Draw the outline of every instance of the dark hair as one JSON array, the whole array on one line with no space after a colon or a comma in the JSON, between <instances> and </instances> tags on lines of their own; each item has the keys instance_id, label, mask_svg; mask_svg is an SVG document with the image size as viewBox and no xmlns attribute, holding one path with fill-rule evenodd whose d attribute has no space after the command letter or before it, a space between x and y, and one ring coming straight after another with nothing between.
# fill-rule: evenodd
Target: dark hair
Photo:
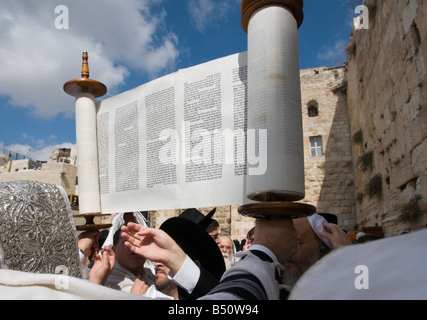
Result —
<instances>
[{"instance_id":1,"label":"dark hair","mask_svg":"<svg viewBox=\"0 0 427 320\"><path fill-rule=\"evenodd\" d=\"M358 239L358 243L364 243L368 241L373 241L378 239L378 237L374 235L370 234L365 234L367 235L364 235Z\"/></svg>"},{"instance_id":2,"label":"dark hair","mask_svg":"<svg viewBox=\"0 0 427 320\"><path fill-rule=\"evenodd\" d=\"M254 235L255 231L255 227L254 227L248 231L247 234L247 239L250 239L251 236Z\"/></svg>"},{"instance_id":3,"label":"dark hair","mask_svg":"<svg viewBox=\"0 0 427 320\"><path fill-rule=\"evenodd\" d=\"M119 241L121 237L121 227L114 233L113 240L113 245L116 246Z\"/></svg>"},{"instance_id":4,"label":"dark hair","mask_svg":"<svg viewBox=\"0 0 427 320\"><path fill-rule=\"evenodd\" d=\"M212 220L211 222L206 229L206 230L208 233L213 232L213 231L218 229L219 227L219 222L214 219L210 219Z\"/></svg>"}]
</instances>

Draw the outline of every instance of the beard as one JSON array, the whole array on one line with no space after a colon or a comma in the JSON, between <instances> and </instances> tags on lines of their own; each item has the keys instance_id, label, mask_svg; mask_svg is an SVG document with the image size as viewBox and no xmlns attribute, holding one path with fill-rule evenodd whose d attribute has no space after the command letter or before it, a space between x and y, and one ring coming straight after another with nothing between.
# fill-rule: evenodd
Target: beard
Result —
<instances>
[{"instance_id":1,"label":"beard","mask_svg":"<svg viewBox=\"0 0 427 320\"><path fill-rule=\"evenodd\" d=\"M168 279L167 278L156 280L155 285L157 289L163 293L168 294L177 287L176 286L176 285Z\"/></svg>"},{"instance_id":2,"label":"beard","mask_svg":"<svg viewBox=\"0 0 427 320\"><path fill-rule=\"evenodd\" d=\"M225 261L226 270L230 268L234 262L234 259L233 255L228 255L227 253L223 253L224 263Z\"/></svg>"},{"instance_id":3,"label":"beard","mask_svg":"<svg viewBox=\"0 0 427 320\"><path fill-rule=\"evenodd\" d=\"M289 262L284 265L286 270L282 277L282 284L287 285L293 287L296 283L306 271L320 259L320 254L308 258L304 261L299 261L292 258Z\"/></svg>"},{"instance_id":4,"label":"beard","mask_svg":"<svg viewBox=\"0 0 427 320\"><path fill-rule=\"evenodd\" d=\"M282 280L281 283L288 286L293 287L300 278L301 277L303 273L300 269L297 269L293 271L295 272L290 273L286 273L282 276Z\"/></svg>"}]
</instances>

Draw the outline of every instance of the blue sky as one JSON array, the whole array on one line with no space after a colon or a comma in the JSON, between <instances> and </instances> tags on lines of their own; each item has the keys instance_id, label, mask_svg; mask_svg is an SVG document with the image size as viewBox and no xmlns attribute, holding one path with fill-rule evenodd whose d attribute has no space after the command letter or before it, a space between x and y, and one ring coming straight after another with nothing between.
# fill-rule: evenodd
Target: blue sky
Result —
<instances>
[{"instance_id":1,"label":"blue sky","mask_svg":"<svg viewBox=\"0 0 427 320\"><path fill-rule=\"evenodd\" d=\"M88 50L91 77L106 84L109 90L107 97L126 91L158 77L192 66L232 54L247 50L247 37L240 25L240 0L41 0L0 0L0 153L10 150L31 157L36 160L47 160L54 149L75 145L74 98L64 94L62 87L66 81L80 77L81 55L83 50ZM300 53L300 68L342 65L345 61L344 50L348 43L355 6L360 5L360 0L304 0L305 19L299 31ZM65 6L68 12L68 25L62 19L67 13L58 6ZM59 30L58 26L67 27Z\"/></svg>"}]
</instances>

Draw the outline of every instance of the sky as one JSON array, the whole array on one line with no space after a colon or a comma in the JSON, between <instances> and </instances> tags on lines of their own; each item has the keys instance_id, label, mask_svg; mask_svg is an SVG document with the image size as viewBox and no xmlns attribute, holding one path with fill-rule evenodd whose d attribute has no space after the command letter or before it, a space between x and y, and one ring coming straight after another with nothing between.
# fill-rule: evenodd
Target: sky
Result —
<instances>
[{"instance_id":1,"label":"sky","mask_svg":"<svg viewBox=\"0 0 427 320\"><path fill-rule=\"evenodd\" d=\"M247 50L247 37L240 24L240 0L13 0L0 0L0 153L15 152L35 160L46 161L54 150L60 148L69 148L76 143L74 109L76 100L63 91L63 84L71 79L80 78L82 52L86 50L89 54L90 77L103 83L108 87L108 94L100 99L105 99L170 73L229 55ZM348 44L356 6L360 4L361 0L304 0L304 21L299 30L300 69L343 65L346 59L345 49Z\"/></svg>"}]
</instances>

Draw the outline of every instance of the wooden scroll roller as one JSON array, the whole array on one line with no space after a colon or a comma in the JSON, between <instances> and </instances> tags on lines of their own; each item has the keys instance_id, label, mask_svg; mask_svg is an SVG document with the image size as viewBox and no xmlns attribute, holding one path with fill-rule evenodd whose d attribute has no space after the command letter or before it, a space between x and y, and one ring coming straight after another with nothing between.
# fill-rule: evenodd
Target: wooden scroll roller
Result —
<instances>
[{"instance_id":1,"label":"wooden scroll roller","mask_svg":"<svg viewBox=\"0 0 427 320\"><path fill-rule=\"evenodd\" d=\"M89 74L88 58L88 54L85 50L82 55L82 64L81 77L83 78L71 80L64 84L64 91L68 94L77 98L83 93L90 93L96 98L104 96L107 92L107 87L103 84L95 80L89 79L90 73Z\"/></svg>"},{"instance_id":2,"label":"wooden scroll roller","mask_svg":"<svg viewBox=\"0 0 427 320\"><path fill-rule=\"evenodd\" d=\"M96 122L96 109L95 98L99 98L107 93L107 89L105 85L95 80L89 79L88 53L84 51L82 57L82 63L81 78L72 80L64 84L64 91L68 94L76 98L76 134L78 165L79 189L79 208L80 214L74 217L81 217L86 219L86 224L82 226L76 226L77 230L82 231L88 231L104 229L113 226L110 224L95 224L94 220L96 217L105 216L101 212L99 197L100 193L99 188L98 160L97 149Z\"/></svg>"},{"instance_id":3,"label":"wooden scroll roller","mask_svg":"<svg viewBox=\"0 0 427 320\"><path fill-rule=\"evenodd\" d=\"M248 177L249 185L247 195L249 199L257 202L241 206L238 210L241 215L266 220L271 220L283 218L290 219L312 215L316 212L316 207L307 204L295 202L305 198L303 137L302 128L301 99L297 32L303 21L303 0L242 0L241 5L242 27L248 35L248 129L267 129L268 135L268 145L262 148L263 152L267 152L269 159L269 172L259 177ZM251 116L251 104L256 105L258 110L261 103L263 113L259 112Z\"/></svg>"}]
</instances>

